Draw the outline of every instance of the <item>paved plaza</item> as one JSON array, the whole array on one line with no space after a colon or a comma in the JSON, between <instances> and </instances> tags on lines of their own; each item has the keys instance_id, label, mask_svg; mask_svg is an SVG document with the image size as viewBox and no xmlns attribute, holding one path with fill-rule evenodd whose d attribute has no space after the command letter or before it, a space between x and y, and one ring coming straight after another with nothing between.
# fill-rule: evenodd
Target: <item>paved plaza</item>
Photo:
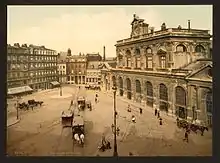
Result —
<instances>
[{"instance_id":1,"label":"paved plaza","mask_svg":"<svg viewBox=\"0 0 220 163\"><path fill-rule=\"evenodd\" d=\"M96 105L94 101L96 91L86 90L82 87L79 91L77 86L68 85L63 87L63 97L58 96L60 92L58 88L51 90L43 91L22 97L21 101L26 101L32 99L45 101L43 105L33 110L19 112L20 121L13 125L8 126L7 131L7 151L8 155L37 156L62 156L66 155L75 156L94 156L98 155L103 156L112 156L113 152L113 148L102 153L97 150L101 142L101 137L104 132L107 139L111 142L111 146L113 147L113 136L111 128L113 121L113 96L104 92L98 92L99 96L99 101ZM205 132L203 137L199 134L190 133L189 138L189 143L183 141L184 135L184 131L176 127L175 117L171 117L162 113L163 125L159 125L159 120L154 116L154 112L152 108L145 107L143 110L143 114L140 115L138 111L138 104L132 103L132 113L127 112L128 100L124 100L120 97L116 97L116 103L118 114L117 123L120 128L119 136L117 137L118 151L119 156L128 156L129 151L135 155L140 156L212 156L212 130L206 131ZM61 123L61 112L68 109L70 106L70 101L76 98L77 94L85 95L87 99L92 101L93 110L90 112L87 108L84 112L85 124L85 144L83 148L73 142L70 128L62 128ZM8 121L12 121L16 116L16 110L14 107L15 100L11 99L8 102ZM136 117L137 123L131 123L131 117L134 113Z\"/></svg>"}]
</instances>

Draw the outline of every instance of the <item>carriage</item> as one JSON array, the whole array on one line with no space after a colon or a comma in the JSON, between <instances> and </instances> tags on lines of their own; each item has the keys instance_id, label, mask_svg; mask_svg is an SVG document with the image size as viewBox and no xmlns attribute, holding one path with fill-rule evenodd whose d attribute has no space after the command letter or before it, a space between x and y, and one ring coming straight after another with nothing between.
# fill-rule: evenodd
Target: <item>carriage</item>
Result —
<instances>
[{"instance_id":1,"label":"carriage","mask_svg":"<svg viewBox=\"0 0 220 163\"><path fill-rule=\"evenodd\" d=\"M68 111L63 111L62 114L61 119L62 117L62 126L65 127L72 127L73 118L74 114L72 110L66 110Z\"/></svg>"},{"instance_id":2,"label":"carriage","mask_svg":"<svg viewBox=\"0 0 220 163\"><path fill-rule=\"evenodd\" d=\"M77 103L79 107L78 109L80 110L84 110L86 106L86 101L84 96L81 96L77 98Z\"/></svg>"},{"instance_id":3,"label":"carriage","mask_svg":"<svg viewBox=\"0 0 220 163\"><path fill-rule=\"evenodd\" d=\"M72 138L79 144L84 145L84 133L85 135L84 128L84 120L82 116L76 116L73 118L72 129Z\"/></svg>"}]
</instances>

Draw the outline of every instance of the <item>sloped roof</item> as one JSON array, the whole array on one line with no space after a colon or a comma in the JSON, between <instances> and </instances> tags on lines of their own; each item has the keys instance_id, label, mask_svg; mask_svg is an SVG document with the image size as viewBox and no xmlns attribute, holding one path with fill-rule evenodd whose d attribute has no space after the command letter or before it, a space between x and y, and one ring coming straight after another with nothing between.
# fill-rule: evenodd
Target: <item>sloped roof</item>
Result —
<instances>
[{"instance_id":1,"label":"sloped roof","mask_svg":"<svg viewBox=\"0 0 220 163\"><path fill-rule=\"evenodd\" d=\"M67 52L62 52L58 53L60 54L58 57L58 62L61 62L66 60L67 56Z\"/></svg>"},{"instance_id":2,"label":"sloped roof","mask_svg":"<svg viewBox=\"0 0 220 163\"><path fill-rule=\"evenodd\" d=\"M89 61L87 64L87 68L90 69L99 69L100 67L98 66L102 63L99 61Z\"/></svg>"},{"instance_id":3,"label":"sloped roof","mask_svg":"<svg viewBox=\"0 0 220 163\"><path fill-rule=\"evenodd\" d=\"M190 70L188 74L187 73L187 78L188 78L203 70L205 68L209 66L212 67L212 60L210 59L200 59L196 60L196 61L189 64L182 68L180 69L185 70Z\"/></svg>"},{"instance_id":4,"label":"sloped roof","mask_svg":"<svg viewBox=\"0 0 220 163\"><path fill-rule=\"evenodd\" d=\"M101 55L99 54L88 54L86 55L87 61L101 61L102 59Z\"/></svg>"}]
</instances>

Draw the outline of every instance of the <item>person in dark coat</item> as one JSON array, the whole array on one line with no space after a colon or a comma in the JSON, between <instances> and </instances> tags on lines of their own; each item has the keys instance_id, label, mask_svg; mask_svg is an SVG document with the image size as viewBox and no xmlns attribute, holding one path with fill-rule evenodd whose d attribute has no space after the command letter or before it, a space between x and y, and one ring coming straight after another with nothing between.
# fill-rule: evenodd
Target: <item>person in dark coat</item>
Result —
<instances>
[{"instance_id":1,"label":"person in dark coat","mask_svg":"<svg viewBox=\"0 0 220 163\"><path fill-rule=\"evenodd\" d=\"M140 114L142 114L143 110L142 108L139 108Z\"/></svg>"},{"instance_id":2,"label":"person in dark coat","mask_svg":"<svg viewBox=\"0 0 220 163\"><path fill-rule=\"evenodd\" d=\"M155 117L157 114L157 109L155 107Z\"/></svg>"},{"instance_id":3,"label":"person in dark coat","mask_svg":"<svg viewBox=\"0 0 220 163\"><path fill-rule=\"evenodd\" d=\"M158 109L157 113L157 117L160 118L160 111Z\"/></svg>"},{"instance_id":4,"label":"person in dark coat","mask_svg":"<svg viewBox=\"0 0 220 163\"><path fill-rule=\"evenodd\" d=\"M162 125L162 118L160 116L159 120L159 124Z\"/></svg>"},{"instance_id":5,"label":"person in dark coat","mask_svg":"<svg viewBox=\"0 0 220 163\"><path fill-rule=\"evenodd\" d=\"M185 133L184 138L185 136L184 141L186 141L188 144L188 132L186 130Z\"/></svg>"}]
</instances>

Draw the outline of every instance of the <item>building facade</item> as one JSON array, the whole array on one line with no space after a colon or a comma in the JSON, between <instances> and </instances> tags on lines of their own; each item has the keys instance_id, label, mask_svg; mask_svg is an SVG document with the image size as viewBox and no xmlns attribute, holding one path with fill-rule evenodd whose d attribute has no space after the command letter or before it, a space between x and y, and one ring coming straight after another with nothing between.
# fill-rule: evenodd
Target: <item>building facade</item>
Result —
<instances>
[{"instance_id":1,"label":"building facade","mask_svg":"<svg viewBox=\"0 0 220 163\"><path fill-rule=\"evenodd\" d=\"M43 46L39 46L31 45L28 46L25 44L21 46L17 43L12 46L8 45L8 50L7 55L8 59L7 63L8 77L7 81L8 85L8 88L12 88L19 87L26 85L30 86L33 90L46 89L51 88L51 82L56 81L57 81L57 55L55 50L48 49Z\"/></svg>"},{"instance_id":2,"label":"building facade","mask_svg":"<svg viewBox=\"0 0 220 163\"><path fill-rule=\"evenodd\" d=\"M59 80L58 78L59 83L65 84L66 82L67 84L67 73L66 69L67 71L66 64L67 54L69 53L65 52L61 52L59 53L58 54L58 61L57 65L58 71L57 69L58 75Z\"/></svg>"},{"instance_id":3,"label":"building facade","mask_svg":"<svg viewBox=\"0 0 220 163\"><path fill-rule=\"evenodd\" d=\"M87 60L86 62L86 57L85 55L80 53L79 55L74 55L68 56L66 61L67 73L67 83L70 84L85 84L86 82L86 66Z\"/></svg>"},{"instance_id":4,"label":"building facade","mask_svg":"<svg viewBox=\"0 0 220 163\"><path fill-rule=\"evenodd\" d=\"M86 84L89 85L100 85L101 83L101 67L100 67L102 63L102 57L98 54L88 54L86 55L87 61L86 80Z\"/></svg>"},{"instance_id":5,"label":"building facade","mask_svg":"<svg viewBox=\"0 0 220 163\"><path fill-rule=\"evenodd\" d=\"M29 81L30 78L28 73L29 67L29 56L30 52L28 48L25 44L21 46L17 43L15 43L14 46L8 45L7 48L7 87L10 88L20 87L28 85Z\"/></svg>"},{"instance_id":6,"label":"building facade","mask_svg":"<svg viewBox=\"0 0 220 163\"><path fill-rule=\"evenodd\" d=\"M118 41L116 45L117 63L117 67L112 69L111 70L111 77L104 80L105 87L110 91L112 86L116 83L118 95L123 97L140 103L146 106L159 108L160 110L165 111L170 115L174 115L180 118L206 125L212 125L212 63L210 51L211 36L208 30L191 29L189 21L188 24L188 28L184 29L180 26L177 28L167 28L164 22L159 31L154 31L154 28L145 23L143 19L139 19L135 14L131 24L132 26L132 30L130 38ZM107 86L109 82L111 86Z\"/></svg>"}]
</instances>

